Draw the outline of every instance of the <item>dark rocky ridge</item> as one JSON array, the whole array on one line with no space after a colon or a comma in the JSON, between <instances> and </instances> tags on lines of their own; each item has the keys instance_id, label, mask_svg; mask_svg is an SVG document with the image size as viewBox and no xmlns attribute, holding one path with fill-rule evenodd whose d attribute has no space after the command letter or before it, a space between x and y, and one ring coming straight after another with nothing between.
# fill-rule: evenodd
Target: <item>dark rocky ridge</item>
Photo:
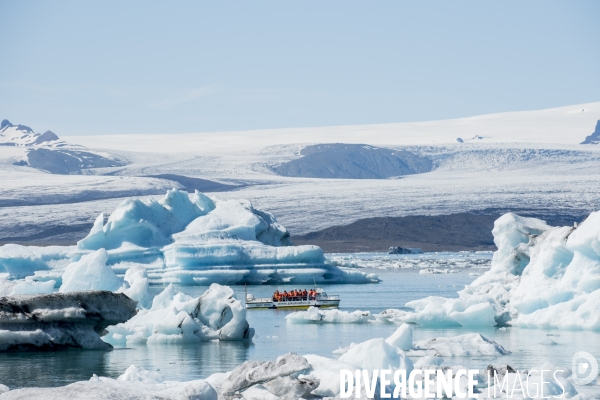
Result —
<instances>
[{"instance_id":1,"label":"dark rocky ridge","mask_svg":"<svg viewBox=\"0 0 600 400\"><path fill-rule=\"evenodd\" d=\"M41 148L28 151L27 155L28 159L28 163L31 167L55 174L75 174L80 173L82 169L110 167L124 166L121 162L109 159L90 152L66 150L50 150Z\"/></svg>"},{"instance_id":2,"label":"dark rocky ridge","mask_svg":"<svg viewBox=\"0 0 600 400\"><path fill-rule=\"evenodd\" d=\"M591 135L587 136L585 140L579 144L592 144L597 145L595 144L600 144L600 120L598 120L594 131Z\"/></svg>"},{"instance_id":3,"label":"dark rocky ridge","mask_svg":"<svg viewBox=\"0 0 600 400\"><path fill-rule=\"evenodd\" d=\"M408 151L382 148L361 144L321 144L304 147L300 153L303 157L282 164L272 168L278 175L293 177L328 178L341 179L382 179L431 171L433 167L432 161Z\"/></svg>"},{"instance_id":4,"label":"dark rocky ridge","mask_svg":"<svg viewBox=\"0 0 600 400\"><path fill-rule=\"evenodd\" d=\"M234 190L243 187L243 185L235 185L225 184L205 179L191 177L173 174L161 174L159 175L145 175L148 177L168 180L177 182L184 186L184 190L192 193L196 190L203 192L220 192Z\"/></svg>"},{"instance_id":5,"label":"dark rocky ridge","mask_svg":"<svg viewBox=\"0 0 600 400\"><path fill-rule=\"evenodd\" d=\"M485 210L479 213L463 213L447 215L427 216L383 217L362 219L345 226L334 226L318 231L292 237L292 241L297 245L312 244L320 246L326 252L387 252L390 247L419 248L426 252L437 251L465 251L496 250L491 232L497 217L511 210ZM548 224L555 226L571 225L584 219L589 213L558 214L551 211L541 211L521 210L520 215L535 217L546 220Z\"/></svg>"}]
</instances>

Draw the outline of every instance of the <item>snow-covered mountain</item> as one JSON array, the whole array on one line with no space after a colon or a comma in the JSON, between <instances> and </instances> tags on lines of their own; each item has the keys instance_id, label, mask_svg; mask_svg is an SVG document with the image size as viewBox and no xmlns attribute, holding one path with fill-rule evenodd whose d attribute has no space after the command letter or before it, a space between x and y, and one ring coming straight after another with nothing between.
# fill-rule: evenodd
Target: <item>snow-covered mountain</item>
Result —
<instances>
[{"instance_id":1,"label":"snow-covered mountain","mask_svg":"<svg viewBox=\"0 0 600 400\"><path fill-rule=\"evenodd\" d=\"M135 134L97 136L69 136L67 142L87 147L50 148L37 144L0 146L0 241L13 237L58 238L69 241L88 230L98 212L110 212L123 197L158 194L172 188L218 193L219 198L247 198L256 206L271 212L296 235L353 222L363 218L432 215L470 212L539 210L544 216L556 213L565 216L582 215L600 207L600 146L596 146L600 108L600 102L545 110L495 114L444 121L340 127L163 135ZM70 159L49 163L55 166L73 166L72 170L53 170L64 175L48 174L49 167L30 168L38 150L53 150L51 155ZM85 152L119 164L102 165L75 152ZM11 126L11 132L33 133Z\"/></svg>"},{"instance_id":2,"label":"snow-covered mountain","mask_svg":"<svg viewBox=\"0 0 600 400\"><path fill-rule=\"evenodd\" d=\"M365 125L278 129L228 132L167 134L125 134L69 137L69 141L93 148L142 152L181 153L196 153L218 155L261 149L269 146L282 145L332 143L365 144L380 146L407 146L414 145L423 146L460 144L459 138L466 144L530 143L560 145L578 145L594 131L594 127L600 118L600 102L590 103L542 110L499 113L447 120Z\"/></svg>"},{"instance_id":3,"label":"snow-covered mountain","mask_svg":"<svg viewBox=\"0 0 600 400\"><path fill-rule=\"evenodd\" d=\"M34 132L30 127L23 125L15 125L6 119L4 119L0 124L0 146L33 146L56 147L63 147L68 144L62 140L55 134L49 130L42 134Z\"/></svg>"},{"instance_id":4,"label":"snow-covered mountain","mask_svg":"<svg viewBox=\"0 0 600 400\"><path fill-rule=\"evenodd\" d=\"M87 169L96 168L116 167L124 165L121 161L115 159L106 154L100 154L88 151L82 145L74 145L60 139L56 134L49 130L42 134L34 132L30 127L23 125L15 125L5 119L0 124L0 146L17 148L15 152L16 156L13 165L31 167L43 171L56 174L77 174Z\"/></svg>"}]
</instances>

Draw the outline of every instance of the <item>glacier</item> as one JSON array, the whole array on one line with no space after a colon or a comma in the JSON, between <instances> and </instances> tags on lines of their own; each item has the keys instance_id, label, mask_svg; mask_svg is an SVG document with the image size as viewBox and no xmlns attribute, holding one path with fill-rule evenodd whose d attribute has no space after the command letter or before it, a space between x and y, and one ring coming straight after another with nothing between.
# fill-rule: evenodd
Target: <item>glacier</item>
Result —
<instances>
[{"instance_id":1,"label":"glacier","mask_svg":"<svg viewBox=\"0 0 600 400\"><path fill-rule=\"evenodd\" d=\"M272 214L256 209L246 200L220 200L209 197L197 191L191 196L186 192L172 188L161 200L130 198L118 205L105 222L104 213L98 216L88 235L74 246L27 247L14 244L0 246L0 277L4 282L27 278L33 282L54 280L61 291L70 291L69 284L81 290L103 289L116 291L130 268L144 268L149 284L209 285L213 283L228 285L242 284L319 283L373 283L379 281L375 275L337 266L327 260L321 248L312 245L294 246L285 227L279 224ZM101 268L105 276L95 285L84 277L87 270ZM10 291L9 283L3 283L4 291ZM118 276L111 276L110 268ZM97 286L101 282L105 287Z\"/></svg>"}]
</instances>

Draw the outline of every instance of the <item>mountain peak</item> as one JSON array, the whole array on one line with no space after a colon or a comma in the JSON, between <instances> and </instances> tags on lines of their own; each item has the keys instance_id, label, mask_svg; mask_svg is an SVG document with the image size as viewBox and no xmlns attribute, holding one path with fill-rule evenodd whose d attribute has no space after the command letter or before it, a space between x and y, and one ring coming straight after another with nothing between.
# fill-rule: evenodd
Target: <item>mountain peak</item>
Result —
<instances>
[{"instance_id":1,"label":"mountain peak","mask_svg":"<svg viewBox=\"0 0 600 400\"><path fill-rule=\"evenodd\" d=\"M49 130L39 136L35 141L34 144L40 144L44 142L56 140L59 140L59 137L51 131Z\"/></svg>"},{"instance_id":2,"label":"mountain peak","mask_svg":"<svg viewBox=\"0 0 600 400\"><path fill-rule=\"evenodd\" d=\"M586 139L580 144L600 144L600 120L598 120L596 126L595 131L590 135L586 137Z\"/></svg>"},{"instance_id":3,"label":"mountain peak","mask_svg":"<svg viewBox=\"0 0 600 400\"><path fill-rule=\"evenodd\" d=\"M9 127L14 126L6 119L4 119L0 124L0 129L2 129L6 127Z\"/></svg>"}]
</instances>

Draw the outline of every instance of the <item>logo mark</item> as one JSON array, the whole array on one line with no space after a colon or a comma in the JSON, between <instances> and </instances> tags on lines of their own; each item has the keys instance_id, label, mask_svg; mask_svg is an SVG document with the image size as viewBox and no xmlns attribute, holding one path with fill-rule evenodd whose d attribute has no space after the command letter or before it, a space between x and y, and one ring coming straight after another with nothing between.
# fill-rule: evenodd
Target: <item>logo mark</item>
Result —
<instances>
[{"instance_id":1,"label":"logo mark","mask_svg":"<svg viewBox=\"0 0 600 400\"><path fill-rule=\"evenodd\" d=\"M574 354L572 360L573 382L578 385L586 385L595 381L598 377L598 363L594 356L587 352L579 351Z\"/></svg>"}]
</instances>

